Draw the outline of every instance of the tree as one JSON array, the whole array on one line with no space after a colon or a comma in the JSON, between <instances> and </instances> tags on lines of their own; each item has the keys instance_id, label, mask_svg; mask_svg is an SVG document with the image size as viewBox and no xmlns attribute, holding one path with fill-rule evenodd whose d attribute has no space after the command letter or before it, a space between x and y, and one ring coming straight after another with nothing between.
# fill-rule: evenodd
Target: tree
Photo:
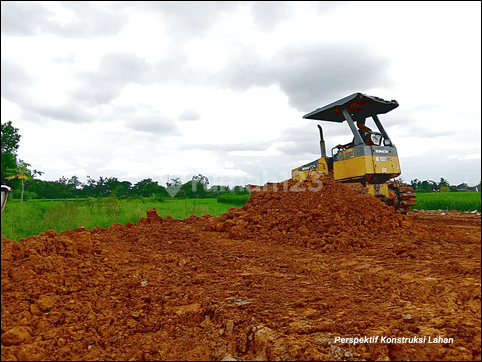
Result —
<instances>
[{"instance_id":1,"label":"tree","mask_svg":"<svg viewBox=\"0 0 482 362\"><path fill-rule=\"evenodd\" d=\"M124 198L129 196L131 188L132 188L132 183L128 181L124 181L122 182L118 182L118 184L114 187L113 192L118 198Z\"/></svg>"},{"instance_id":2,"label":"tree","mask_svg":"<svg viewBox=\"0 0 482 362\"><path fill-rule=\"evenodd\" d=\"M207 189L207 185L210 183L207 177L200 174L197 176L193 176L192 180L181 186L174 196L176 198L204 198L217 197L212 191ZM214 191L216 192L218 191L215 187Z\"/></svg>"},{"instance_id":3,"label":"tree","mask_svg":"<svg viewBox=\"0 0 482 362\"><path fill-rule=\"evenodd\" d=\"M215 198L219 196L230 192L229 186L219 185L213 185L209 190L209 197Z\"/></svg>"},{"instance_id":4,"label":"tree","mask_svg":"<svg viewBox=\"0 0 482 362\"><path fill-rule=\"evenodd\" d=\"M150 197L154 195L164 197L170 196L164 187L160 186L157 181L153 181L153 180L149 178L140 181L133 186L133 190L134 194L140 197Z\"/></svg>"},{"instance_id":5,"label":"tree","mask_svg":"<svg viewBox=\"0 0 482 362\"><path fill-rule=\"evenodd\" d=\"M447 192L451 191L450 185L446 179L442 177L441 179L440 177L440 183L439 181L438 187L441 192Z\"/></svg>"},{"instance_id":6,"label":"tree","mask_svg":"<svg viewBox=\"0 0 482 362\"><path fill-rule=\"evenodd\" d=\"M236 186L233 188L233 192L237 195L249 195L249 193L248 189L244 186Z\"/></svg>"},{"instance_id":7,"label":"tree","mask_svg":"<svg viewBox=\"0 0 482 362\"><path fill-rule=\"evenodd\" d=\"M438 185L440 187L446 186L450 186L448 182L445 178L441 177L443 178L440 178L440 181Z\"/></svg>"},{"instance_id":8,"label":"tree","mask_svg":"<svg viewBox=\"0 0 482 362\"><path fill-rule=\"evenodd\" d=\"M415 188L416 193L417 192L430 192L439 191L439 187L438 187L437 183L431 180L426 180L418 183L416 190Z\"/></svg>"},{"instance_id":9,"label":"tree","mask_svg":"<svg viewBox=\"0 0 482 362\"><path fill-rule=\"evenodd\" d=\"M16 154L19 145L19 141L21 136L18 133L18 128L13 127L12 122L8 121L7 123L1 123L1 153L2 155L7 152L14 154Z\"/></svg>"},{"instance_id":10,"label":"tree","mask_svg":"<svg viewBox=\"0 0 482 362\"><path fill-rule=\"evenodd\" d=\"M11 170L15 169L17 165L17 159L16 159L19 142L21 136L18 133L18 129L13 126L11 120L6 123L1 123L1 176L2 183L8 177L13 175Z\"/></svg>"},{"instance_id":11,"label":"tree","mask_svg":"<svg viewBox=\"0 0 482 362\"><path fill-rule=\"evenodd\" d=\"M190 184L191 189L190 193L188 190L187 194L191 196L188 197L200 198L204 198L208 197L207 192L207 187L209 183L209 179L201 174L200 174L196 176L193 176L191 181L189 182ZM181 189L181 191L184 187L184 184Z\"/></svg>"},{"instance_id":12,"label":"tree","mask_svg":"<svg viewBox=\"0 0 482 362\"><path fill-rule=\"evenodd\" d=\"M5 181L9 176L13 176L11 170L15 169L17 161L17 160L15 155L8 152L1 154L1 174L0 176L2 184L6 182Z\"/></svg>"},{"instance_id":13,"label":"tree","mask_svg":"<svg viewBox=\"0 0 482 362\"><path fill-rule=\"evenodd\" d=\"M91 178L88 174L86 184L83 185L82 189L80 194L84 197L94 197L95 195L95 191L96 183L95 179Z\"/></svg>"},{"instance_id":14,"label":"tree","mask_svg":"<svg viewBox=\"0 0 482 362\"><path fill-rule=\"evenodd\" d=\"M182 182L180 178L171 178L171 180L167 182L166 181L166 185L167 187L176 186L182 186Z\"/></svg>"},{"instance_id":15,"label":"tree","mask_svg":"<svg viewBox=\"0 0 482 362\"><path fill-rule=\"evenodd\" d=\"M42 199L48 198L48 194L52 192L50 191L54 188L51 185L55 183L51 181L44 181L37 179L32 179L34 180L26 181L25 184L25 188L32 192L36 194L38 196L35 198L44 198Z\"/></svg>"},{"instance_id":16,"label":"tree","mask_svg":"<svg viewBox=\"0 0 482 362\"><path fill-rule=\"evenodd\" d=\"M197 176L193 176L192 179L193 182L199 183L206 186L206 188L209 183L209 179L207 177L200 174Z\"/></svg>"},{"instance_id":17,"label":"tree","mask_svg":"<svg viewBox=\"0 0 482 362\"><path fill-rule=\"evenodd\" d=\"M70 185L72 185L76 190L82 184L78 178L78 177L74 175L71 179L69 179L67 183Z\"/></svg>"},{"instance_id":18,"label":"tree","mask_svg":"<svg viewBox=\"0 0 482 362\"><path fill-rule=\"evenodd\" d=\"M170 197L174 197L180 190L182 186L182 182L180 178L171 178L171 181L169 181L165 184L167 185L166 191Z\"/></svg>"},{"instance_id":19,"label":"tree","mask_svg":"<svg viewBox=\"0 0 482 362\"><path fill-rule=\"evenodd\" d=\"M176 193L173 197L179 199L193 198L197 198L199 197L198 192L198 188L199 184L192 181L188 181L188 182L184 184L178 189Z\"/></svg>"},{"instance_id":20,"label":"tree","mask_svg":"<svg viewBox=\"0 0 482 362\"><path fill-rule=\"evenodd\" d=\"M8 179L19 179L21 182L22 187L21 196L21 201L23 202L24 189L25 181L32 180L35 175L41 175L44 173L43 172L35 170L32 171L27 168L31 165L21 160L20 161L16 168L11 170L14 174L13 176L8 177Z\"/></svg>"},{"instance_id":21,"label":"tree","mask_svg":"<svg viewBox=\"0 0 482 362\"><path fill-rule=\"evenodd\" d=\"M415 180L411 180L410 182L410 186L416 191L420 184L420 180L416 179Z\"/></svg>"}]
</instances>

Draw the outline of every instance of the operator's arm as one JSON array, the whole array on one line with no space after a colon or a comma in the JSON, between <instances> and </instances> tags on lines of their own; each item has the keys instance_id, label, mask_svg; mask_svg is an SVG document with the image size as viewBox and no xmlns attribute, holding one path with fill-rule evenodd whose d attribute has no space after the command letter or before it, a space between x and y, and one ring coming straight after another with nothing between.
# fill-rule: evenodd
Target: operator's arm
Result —
<instances>
[{"instance_id":1,"label":"operator's arm","mask_svg":"<svg viewBox=\"0 0 482 362\"><path fill-rule=\"evenodd\" d=\"M339 149L343 149L350 148L354 147L354 139L353 141L344 145L338 144L340 145L335 146Z\"/></svg>"}]
</instances>

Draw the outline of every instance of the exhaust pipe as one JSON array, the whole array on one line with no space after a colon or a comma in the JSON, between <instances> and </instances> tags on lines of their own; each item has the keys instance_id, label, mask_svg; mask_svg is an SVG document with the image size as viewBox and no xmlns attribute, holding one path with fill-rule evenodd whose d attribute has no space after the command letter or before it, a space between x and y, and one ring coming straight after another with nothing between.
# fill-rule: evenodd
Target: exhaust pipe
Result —
<instances>
[{"instance_id":1,"label":"exhaust pipe","mask_svg":"<svg viewBox=\"0 0 482 362\"><path fill-rule=\"evenodd\" d=\"M326 157L326 153L325 144L324 140L323 135L322 127L319 125L317 125L319 129L320 135L320 143L321 155L322 157Z\"/></svg>"}]
</instances>

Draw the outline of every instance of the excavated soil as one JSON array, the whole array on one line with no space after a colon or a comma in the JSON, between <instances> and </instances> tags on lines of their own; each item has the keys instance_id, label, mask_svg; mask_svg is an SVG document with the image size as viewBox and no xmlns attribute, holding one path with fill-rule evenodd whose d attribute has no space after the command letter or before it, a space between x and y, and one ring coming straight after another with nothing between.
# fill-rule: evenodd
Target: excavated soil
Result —
<instances>
[{"instance_id":1,"label":"excavated soil","mask_svg":"<svg viewBox=\"0 0 482 362\"><path fill-rule=\"evenodd\" d=\"M245 206L218 217L191 217L182 221L159 217L153 208L138 223L114 224L108 229L97 227L90 231L83 228L57 233L51 230L21 241L22 246L1 236L1 360L436 360L481 360L481 213L416 211L404 216L358 189L323 179L299 185L293 181L269 185L261 192L254 191Z\"/></svg>"}]
</instances>

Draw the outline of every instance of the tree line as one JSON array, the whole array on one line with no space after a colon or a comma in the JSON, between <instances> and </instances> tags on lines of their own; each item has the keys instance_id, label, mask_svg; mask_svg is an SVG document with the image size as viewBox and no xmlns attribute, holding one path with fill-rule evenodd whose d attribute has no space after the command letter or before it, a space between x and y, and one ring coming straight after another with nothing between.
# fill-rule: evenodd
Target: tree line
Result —
<instances>
[{"instance_id":1,"label":"tree line","mask_svg":"<svg viewBox=\"0 0 482 362\"><path fill-rule=\"evenodd\" d=\"M168 182L166 188L150 178L144 179L134 184L128 181L121 181L114 177L101 177L97 180L87 176L87 183L81 183L76 175L69 178L62 177L56 181L45 181L34 178L25 182L25 186L24 199L56 199L79 198L100 198L115 195L118 199L133 198L151 198L158 199L173 198L177 199L190 198L216 198L221 195L230 194L247 195L249 191L243 186L237 186L231 189L227 186L216 185L208 188L209 181L206 176L199 175L193 177L191 180L183 184ZM13 198L20 198L20 191L15 188L12 194ZM202 182L198 181L202 177Z\"/></svg>"},{"instance_id":2,"label":"tree line","mask_svg":"<svg viewBox=\"0 0 482 362\"><path fill-rule=\"evenodd\" d=\"M470 186L466 183L462 183L458 185L450 185L448 181L444 178L441 178L439 182L436 182L432 180L426 180L422 181L417 179L411 180L409 185L414 188L415 192L421 193L428 192L448 192L471 191L481 191L481 181L475 186Z\"/></svg>"}]
</instances>

